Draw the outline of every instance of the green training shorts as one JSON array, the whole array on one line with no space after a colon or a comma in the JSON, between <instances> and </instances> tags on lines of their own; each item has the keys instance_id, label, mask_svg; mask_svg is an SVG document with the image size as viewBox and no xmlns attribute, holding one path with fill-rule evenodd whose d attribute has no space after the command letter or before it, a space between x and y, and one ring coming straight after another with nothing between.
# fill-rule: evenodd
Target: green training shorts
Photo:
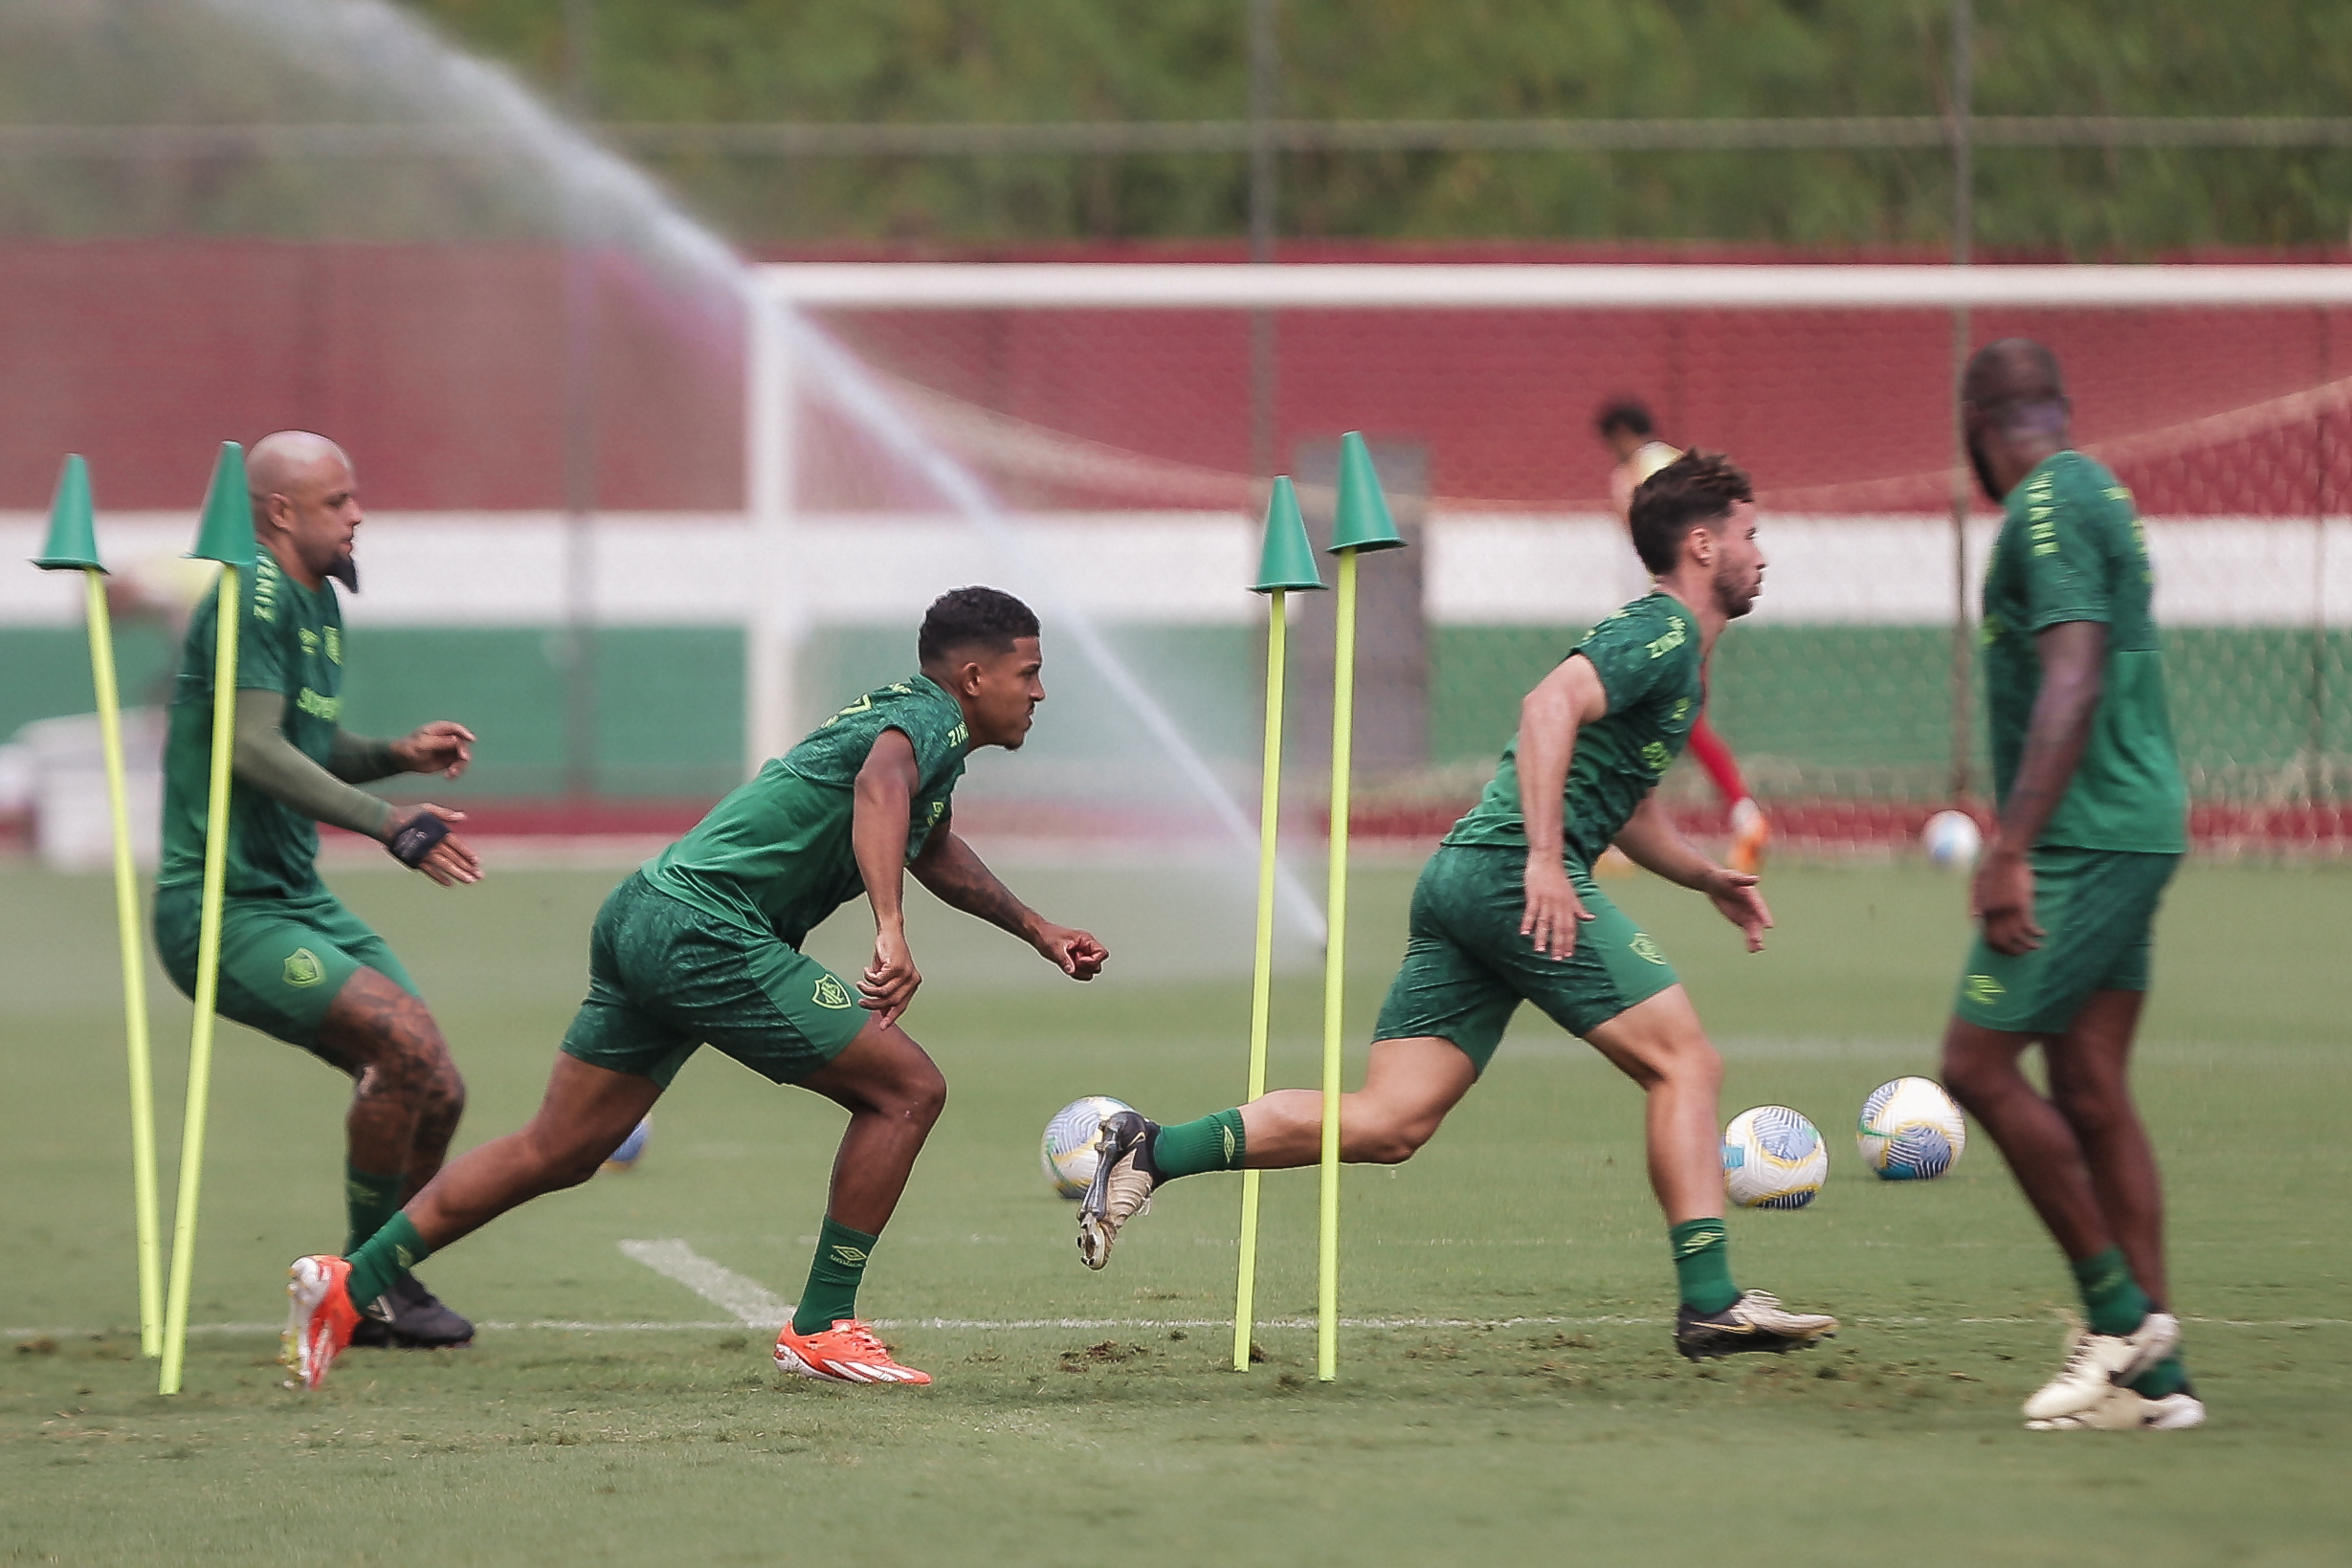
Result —
<instances>
[{"instance_id":1,"label":"green training shorts","mask_svg":"<svg viewBox=\"0 0 2352 1568\"><path fill-rule=\"evenodd\" d=\"M836 1057L861 1030L870 1016L853 990L819 963L770 935L746 932L655 888L634 872L610 894L597 916L590 940L590 990L561 1045L565 1052L592 1065L650 1078L666 1088L698 1047L708 1043L775 1083L796 1083Z\"/></svg>"},{"instance_id":2,"label":"green training shorts","mask_svg":"<svg viewBox=\"0 0 2352 1568\"><path fill-rule=\"evenodd\" d=\"M221 1015L331 1060L321 1049L320 1031L333 1000L353 974L364 967L380 972L413 996L417 986L384 939L323 889L294 897L234 896L225 897L216 1011ZM201 885L186 884L159 889L152 924L164 968L181 992L193 998L201 918Z\"/></svg>"},{"instance_id":3,"label":"green training shorts","mask_svg":"<svg viewBox=\"0 0 2352 1568\"><path fill-rule=\"evenodd\" d=\"M1524 851L1506 846L1441 846L1423 870L1412 896L1407 954L1378 1016L1375 1040L1429 1036L1447 1039L1465 1052L1482 1075L1520 1003L1531 1002L1565 1029L1580 1036L1678 982L1660 948L1598 889L1587 869L1571 861L1566 869L1590 919L1580 923L1575 950L1565 961L1539 954L1520 928L1524 916Z\"/></svg>"},{"instance_id":4,"label":"green training shorts","mask_svg":"<svg viewBox=\"0 0 2352 1568\"><path fill-rule=\"evenodd\" d=\"M1960 1019L1993 1030L2047 1036L2064 1033L2093 993L2101 990L2146 991L2150 981L2153 923L2164 889L2182 857L2172 853L2144 853L2045 846L2030 851L2036 921L2046 933L2038 949L2015 958L1997 954L1979 936L1967 959L1953 1010Z\"/></svg>"}]
</instances>

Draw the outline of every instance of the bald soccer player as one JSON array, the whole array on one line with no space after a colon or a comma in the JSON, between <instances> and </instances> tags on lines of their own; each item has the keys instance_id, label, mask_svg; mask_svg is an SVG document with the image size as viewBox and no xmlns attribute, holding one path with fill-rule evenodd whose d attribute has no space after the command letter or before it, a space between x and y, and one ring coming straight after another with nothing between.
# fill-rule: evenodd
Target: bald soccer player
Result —
<instances>
[{"instance_id":1,"label":"bald soccer player","mask_svg":"<svg viewBox=\"0 0 2352 1568\"><path fill-rule=\"evenodd\" d=\"M338 724L345 646L334 580L355 590L354 538L364 519L351 462L339 447L320 435L286 431L255 443L246 464L258 553L240 591L233 776L218 994L219 1013L310 1052L352 1079L344 1190L348 1230L355 1242L371 1234L439 1169L464 1106L464 1084L415 984L384 940L335 898L317 875L318 823L326 822L384 842L399 859L443 886L475 882L477 859L448 828L462 816L431 804L397 807L355 785L406 773L460 775L476 738L460 724L436 720L397 740L352 736ZM218 598L208 593L191 615L169 715L154 930L165 967L183 993L194 994L209 793ZM407 1348L458 1346L472 1339L473 1326L405 1271L367 1303L356 1343Z\"/></svg>"},{"instance_id":2,"label":"bald soccer player","mask_svg":"<svg viewBox=\"0 0 2352 1568\"><path fill-rule=\"evenodd\" d=\"M1650 409L1638 399L1623 398L1605 404L1596 416L1595 430L1615 459L1608 479L1612 511L1630 528L1631 498L1640 484L1682 454L1680 450L1656 437ZM1767 820L1749 793L1731 749L1710 726L1703 710L1689 736L1688 750L1709 776L1725 805L1733 838L1727 860L1732 869L1751 875L1760 872L1769 830Z\"/></svg>"},{"instance_id":3,"label":"bald soccer player","mask_svg":"<svg viewBox=\"0 0 2352 1568\"><path fill-rule=\"evenodd\" d=\"M2009 338L1986 346L1969 362L1963 387L1967 452L1985 494L2006 510L1985 578L1982 645L1999 820L1971 883L1971 914L1982 926L1958 989L1942 1053L1945 1085L1996 1144L2072 1269L2087 1318L2061 1371L2024 1403L2028 1426L2045 1430L2189 1428L2206 1416L2177 1352L2181 1325L2169 1310L2159 1171L2126 1077L2136 1028L2150 979L2153 919L2186 846L2186 793L2171 732L2145 539L2131 495L2104 467L2071 447L2071 408L2054 356L2038 342ZM2038 1044L2047 1071L2047 1094L2021 1070L2023 1053Z\"/></svg>"}]
</instances>

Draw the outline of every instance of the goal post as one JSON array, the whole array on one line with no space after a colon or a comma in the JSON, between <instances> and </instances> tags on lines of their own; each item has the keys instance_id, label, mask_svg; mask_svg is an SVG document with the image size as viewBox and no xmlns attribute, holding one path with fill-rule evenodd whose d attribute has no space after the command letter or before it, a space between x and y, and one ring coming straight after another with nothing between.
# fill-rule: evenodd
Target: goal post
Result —
<instances>
[{"instance_id":1,"label":"goal post","mask_svg":"<svg viewBox=\"0 0 2352 1568\"><path fill-rule=\"evenodd\" d=\"M1341 429L1363 428L1423 475L1408 503L1428 538L1396 638L1388 696L1375 669L1365 700L1409 718L1395 755L1368 759L1361 819L1424 836L1465 803L1509 733L1518 695L1596 618L1639 588L1640 573L1606 507L1592 409L1615 394L1648 401L1667 440L1728 451L1757 476L1770 569L1759 612L1718 650L1710 712L1791 838L1829 846L1897 842L1964 777L1986 791L1982 762L1962 751L1973 599L1997 514L1980 496L1954 522L1952 322L1965 311L1975 342L2016 333L2050 341L2069 375L2079 442L2137 492L2156 560L2176 711L2203 842L2333 850L2352 828L2352 704L2343 701L2352 614L2352 268L2313 266L810 264L756 269L747 345L746 490L760 607L745 648L752 765L796 739L859 618L905 612L926 569L986 568L1017 539L1095 620L1173 649L1181 629L1246 616L1243 564L1218 608L1212 569L1261 504L1252 423L1272 429L1276 471L1301 474ZM1187 688L1207 661L1188 653L1143 675L1241 793L1242 760ZM1269 385L1251 376L1251 322L1272 320L1276 364ZM908 591L841 588L863 556ZM1706 791L1677 772L1669 794L1704 828ZM877 400L904 423L895 451L870 428ZM1082 794L1085 758L1070 754L1063 785ZM942 464L973 488L943 496ZM845 362L867 407L842 398ZM1318 742L1308 715L1294 763Z\"/></svg>"}]
</instances>

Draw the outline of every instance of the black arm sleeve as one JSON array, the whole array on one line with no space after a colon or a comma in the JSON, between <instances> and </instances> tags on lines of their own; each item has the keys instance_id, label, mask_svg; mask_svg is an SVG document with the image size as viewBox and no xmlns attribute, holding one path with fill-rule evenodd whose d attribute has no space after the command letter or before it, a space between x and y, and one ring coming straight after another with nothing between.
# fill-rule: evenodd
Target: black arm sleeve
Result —
<instances>
[{"instance_id":1,"label":"black arm sleeve","mask_svg":"<svg viewBox=\"0 0 2352 1568\"><path fill-rule=\"evenodd\" d=\"M342 782L294 747L282 735L283 694L266 689L243 688L236 693L233 767L235 778L315 820L381 839L394 811L390 804Z\"/></svg>"}]
</instances>

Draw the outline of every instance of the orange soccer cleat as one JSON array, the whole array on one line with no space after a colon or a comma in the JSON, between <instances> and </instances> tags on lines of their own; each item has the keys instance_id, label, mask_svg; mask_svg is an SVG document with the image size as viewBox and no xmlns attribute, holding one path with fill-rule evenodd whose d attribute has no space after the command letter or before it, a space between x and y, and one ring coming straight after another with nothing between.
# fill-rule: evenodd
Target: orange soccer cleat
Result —
<instances>
[{"instance_id":1,"label":"orange soccer cleat","mask_svg":"<svg viewBox=\"0 0 2352 1568\"><path fill-rule=\"evenodd\" d=\"M817 1380L850 1383L891 1383L924 1386L933 1380L927 1373L898 1363L863 1321L843 1317L821 1332L802 1336L788 1322L779 1335L773 1358L780 1369Z\"/></svg>"},{"instance_id":2,"label":"orange soccer cleat","mask_svg":"<svg viewBox=\"0 0 2352 1568\"><path fill-rule=\"evenodd\" d=\"M361 1318L345 1288L352 1265L343 1258L327 1255L312 1255L298 1259L288 1272L289 1319L281 1339L281 1361L295 1371L305 1388L315 1390L322 1386L335 1358L346 1348Z\"/></svg>"}]
</instances>

